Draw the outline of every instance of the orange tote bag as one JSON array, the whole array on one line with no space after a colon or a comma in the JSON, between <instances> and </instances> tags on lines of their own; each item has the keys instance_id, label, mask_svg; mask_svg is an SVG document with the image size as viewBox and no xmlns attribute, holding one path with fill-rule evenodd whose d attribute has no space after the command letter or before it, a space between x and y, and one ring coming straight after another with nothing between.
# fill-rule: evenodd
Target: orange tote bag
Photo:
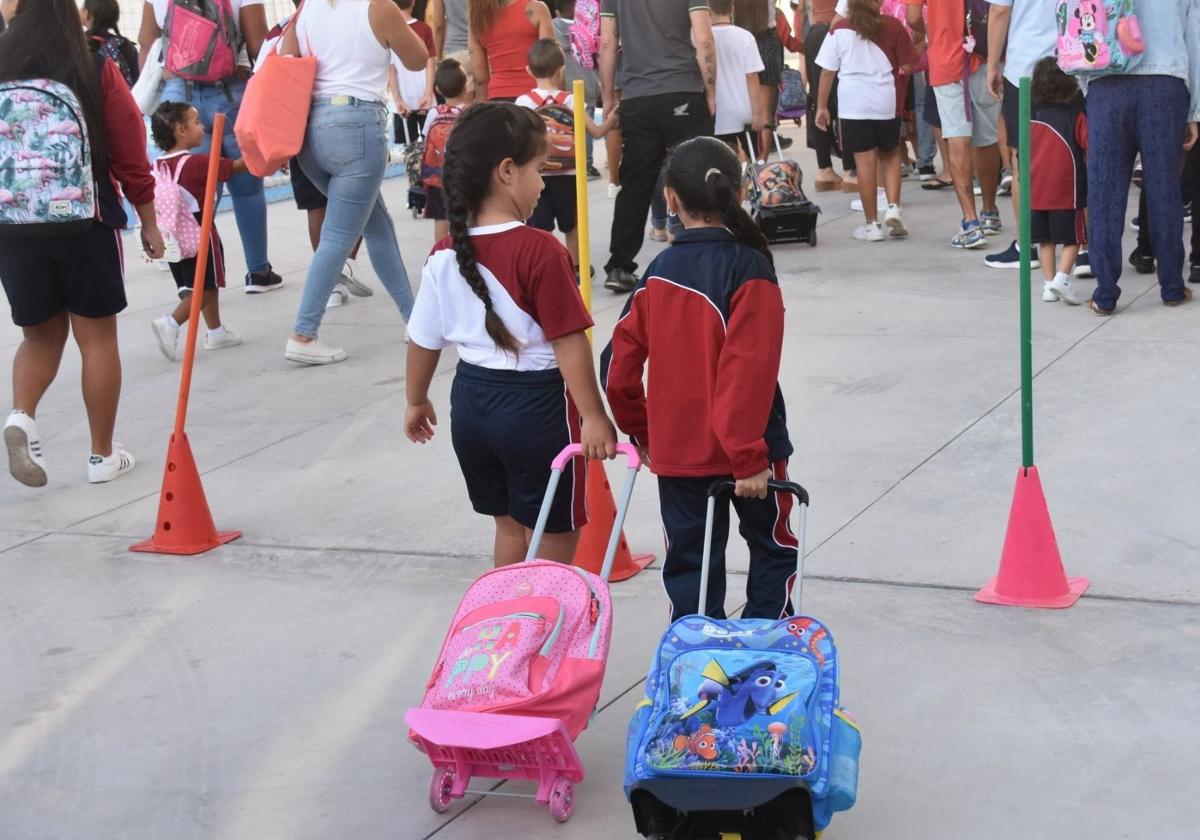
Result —
<instances>
[{"instance_id":1,"label":"orange tote bag","mask_svg":"<svg viewBox=\"0 0 1200 840\"><path fill-rule=\"evenodd\" d=\"M300 151L304 143L317 68L317 57L280 54L289 28L293 26L304 9L302 5L287 25L278 40L247 84L234 129L236 138L248 169L255 176L264 177L275 173Z\"/></svg>"}]
</instances>

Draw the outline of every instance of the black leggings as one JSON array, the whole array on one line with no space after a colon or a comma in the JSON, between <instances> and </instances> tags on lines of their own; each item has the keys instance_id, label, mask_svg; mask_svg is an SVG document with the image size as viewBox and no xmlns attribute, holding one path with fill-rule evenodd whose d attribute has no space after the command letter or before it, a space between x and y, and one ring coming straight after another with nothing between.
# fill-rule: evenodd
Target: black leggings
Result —
<instances>
[{"instance_id":1,"label":"black leggings","mask_svg":"<svg viewBox=\"0 0 1200 840\"><path fill-rule=\"evenodd\" d=\"M1181 178L1181 188L1185 205L1190 203L1194 214L1196 206L1200 206L1200 143L1197 143L1187 154ZM1150 228L1151 221L1148 209L1147 190L1143 187L1139 200L1139 227L1137 239L1137 253L1153 256L1153 249ZM1193 220L1191 228L1190 256L1189 261L1190 265L1200 265L1200 226Z\"/></svg>"}]
</instances>

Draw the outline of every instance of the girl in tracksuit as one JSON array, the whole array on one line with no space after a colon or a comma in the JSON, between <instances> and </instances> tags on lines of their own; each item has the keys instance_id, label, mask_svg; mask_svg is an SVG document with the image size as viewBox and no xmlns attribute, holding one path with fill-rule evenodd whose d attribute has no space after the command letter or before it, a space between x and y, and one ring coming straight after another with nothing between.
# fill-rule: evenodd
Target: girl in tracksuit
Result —
<instances>
[{"instance_id":1,"label":"girl in tracksuit","mask_svg":"<svg viewBox=\"0 0 1200 840\"><path fill-rule=\"evenodd\" d=\"M447 140L443 179L450 233L430 253L408 327L405 434L413 443L431 440L438 420L428 392L442 349L455 344L459 361L450 396L452 441L475 511L495 519L495 566L523 560L548 482L551 461L570 443L582 443L583 455L565 468L550 514L538 557L570 563L586 516L586 458L613 458L617 435L604 409L586 331L593 324L577 288L570 254L551 234L524 225L539 201L548 147L546 124L534 111L507 103L485 103L465 109Z\"/></svg>"},{"instance_id":2,"label":"girl in tracksuit","mask_svg":"<svg viewBox=\"0 0 1200 840\"><path fill-rule=\"evenodd\" d=\"M740 205L738 158L727 145L713 138L696 138L677 147L666 165L667 206L682 219L685 231L651 264L631 295L602 360L608 400L618 426L641 448L659 481L660 505L668 545L662 578L671 602L672 620L697 612L708 486L719 477L737 481L733 501L751 558L743 618L778 618L791 614L790 592L798 542L788 523L793 497L768 491L768 479L786 480L786 463L793 450L786 428L784 403L777 381L783 340L784 307L767 241ZM706 616L725 618L724 550L729 528L728 502L717 501ZM648 362L648 384L642 386Z\"/></svg>"}]
</instances>

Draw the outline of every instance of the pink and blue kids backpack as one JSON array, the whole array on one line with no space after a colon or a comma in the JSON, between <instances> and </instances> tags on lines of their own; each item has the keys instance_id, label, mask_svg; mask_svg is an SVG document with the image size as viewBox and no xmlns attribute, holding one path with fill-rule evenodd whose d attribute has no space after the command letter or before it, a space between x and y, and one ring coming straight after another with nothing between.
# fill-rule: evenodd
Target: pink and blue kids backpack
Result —
<instances>
[{"instance_id":1,"label":"pink and blue kids backpack","mask_svg":"<svg viewBox=\"0 0 1200 840\"><path fill-rule=\"evenodd\" d=\"M63 236L88 231L97 215L96 192L87 124L77 97L69 87L57 81L40 79L0 83L0 237Z\"/></svg>"},{"instance_id":2,"label":"pink and blue kids backpack","mask_svg":"<svg viewBox=\"0 0 1200 840\"><path fill-rule=\"evenodd\" d=\"M1059 67L1066 73L1082 76L1098 76L1128 72L1141 60L1145 47L1133 0L1058 0L1057 9L1058 40L1057 53Z\"/></svg>"}]
</instances>

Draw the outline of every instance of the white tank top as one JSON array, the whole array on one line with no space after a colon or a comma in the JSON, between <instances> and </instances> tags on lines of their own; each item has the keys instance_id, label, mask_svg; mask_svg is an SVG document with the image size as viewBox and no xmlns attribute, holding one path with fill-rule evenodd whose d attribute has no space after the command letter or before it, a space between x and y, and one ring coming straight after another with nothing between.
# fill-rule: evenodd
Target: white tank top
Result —
<instances>
[{"instance_id":1,"label":"white tank top","mask_svg":"<svg viewBox=\"0 0 1200 840\"><path fill-rule=\"evenodd\" d=\"M391 50L381 45L369 25L370 0L310 0L304 5L297 24L297 34L302 55L313 55L319 58L313 95L315 99L343 95L383 103L385 99Z\"/></svg>"}]
</instances>

